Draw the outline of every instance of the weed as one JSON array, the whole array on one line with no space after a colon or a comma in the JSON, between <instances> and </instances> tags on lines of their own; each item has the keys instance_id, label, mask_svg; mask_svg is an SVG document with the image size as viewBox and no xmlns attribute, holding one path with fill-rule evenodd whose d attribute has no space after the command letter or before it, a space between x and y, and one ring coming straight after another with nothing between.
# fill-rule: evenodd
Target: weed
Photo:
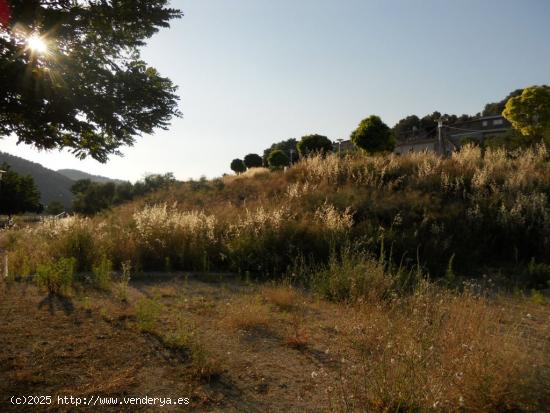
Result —
<instances>
[{"instance_id":1,"label":"weed","mask_svg":"<svg viewBox=\"0 0 550 413\"><path fill-rule=\"evenodd\" d=\"M57 262L50 264L43 264L38 266L35 281L41 287L45 287L50 294L61 295L66 295L70 294L73 281L74 272L76 261L74 258L60 258Z\"/></svg>"},{"instance_id":2,"label":"weed","mask_svg":"<svg viewBox=\"0 0 550 413\"><path fill-rule=\"evenodd\" d=\"M302 350L306 348L308 344L309 340L309 336L306 329L304 325L304 320L302 315L294 313L290 317L290 323L289 329L284 340L286 345L290 347L298 350Z\"/></svg>"},{"instance_id":3,"label":"weed","mask_svg":"<svg viewBox=\"0 0 550 413\"><path fill-rule=\"evenodd\" d=\"M111 287L112 277L112 263L106 256L102 256L98 264L93 267L93 281L95 286L100 289L106 291L110 291Z\"/></svg>"},{"instance_id":4,"label":"weed","mask_svg":"<svg viewBox=\"0 0 550 413\"><path fill-rule=\"evenodd\" d=\"M261 291L262 296L268 301L274 305L281 310L286 311L291 311L296 308L299 304L299 296L293 288L289 286L272 286L268 287L264 287Z\"/></svg>"},{"instance_id":5,"label":"weed","mask_svg":"<svg viewBox=\"0 0 550 413\"><path fill-rule=\"evenodd\" d=\"M222 372L222 368L219 360L208 350L205 340L201 335L196 325L183 318L179 318L177 322L175 330L170 333L166 338L166 342L170 347L185 351L189 355L190 363L189 369L192 377L204 381L209 381L219 376Z\"/></svg>"},{"instance_id":6,"label":"weed","mask_svg":"<svg viewBox=\"0 0 550 413\"><path fill-rule=\"evenodd\" d=\"M270 320L269 309L257 296L243 296L231 303L228 307L225 319L225 322L231 327L237 329L250 330L259 327L264 327L268 325Z\"/></svg>"},{"instance_id":7,"label":"weed","mask_svg":"<svg viewBox=\"0 0 550 413\"><path fill-rule=\"evenodd\" d=\"M128 302L128 286L131 276L131 261L124 261L121 265L122 271L119 280L115 285L115 295L119 300L124 302Z\"/></svg>"},{"instance_id":8,"label":"weed","mask_svg":"<svg viewBox=\"0 0 550 413\"><path fill-rule=\"evenodd\" d=\"M147 332L154 332L157 326L157 322L160 315L162 309L162 305L158 301L146 298L142 298L137 302L136 309L136 318L137 326L140 331Z\"/></svg>"}]
</instances>

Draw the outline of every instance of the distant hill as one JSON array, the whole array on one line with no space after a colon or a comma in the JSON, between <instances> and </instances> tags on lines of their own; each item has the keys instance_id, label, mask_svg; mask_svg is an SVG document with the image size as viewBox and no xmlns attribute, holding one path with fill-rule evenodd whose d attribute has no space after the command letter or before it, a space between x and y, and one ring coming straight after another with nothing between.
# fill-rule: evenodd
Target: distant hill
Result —
<instances>
[{"instance_id":1,"label":"distant hill","mask_svg":"<svg viewBox=\"0 0 550 413\"><path fill-rule=\"evenodd\" d=\"M93 182L102 183L111 182L120 183L125 182L117 179L113 179L106 177L97 175L93 175L79 170L71 169L60 169L56 172L74 181L78 180L87 179Z\"/></svg>"},{"instance_id":2,"label":"distant hill","mask_svg":"<svg viewBox=\"0 0 550 413\"><path fill-rule=\"evenodd\" d=\"M74 181L63 175L55 171L46 168L41 165L16 156L0 152L0 164L5 162L11 166L12 170L20 174L32 176L41 194L41 202L46 206L53 201L61 202L66 208L70 208L72 204L72 200L73 196L70 189Z\"/></svg>"}]
</instances>

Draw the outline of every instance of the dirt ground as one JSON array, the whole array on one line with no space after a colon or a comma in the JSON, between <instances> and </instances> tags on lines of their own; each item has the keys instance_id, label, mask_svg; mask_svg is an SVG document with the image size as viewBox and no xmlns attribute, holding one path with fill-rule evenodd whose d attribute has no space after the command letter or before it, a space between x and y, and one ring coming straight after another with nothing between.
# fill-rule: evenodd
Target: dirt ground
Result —
<instances>
[{"instance_id":1,"label":"dirt ground","mask_svg":"<svg viewBox=\"0 0 550 413\"><path fill-rule=\"evenodd\" d=\"M68 299L51 296L28 283L14 283L0 286L0 412L51 411L146 411L157 410L151 406L121 405L96 407L57 404L57 397L66 395L90 399L97 397L117 396L189 398L191 404L180 406L163 406L162 411L247 412L264 412L295 411L310 412L331 411L327 389L338 380L340 362L336 352L334 320L339 317L337 307L320 306L313 300L289 304L282 298L281 307L263 300L259 287L249 283L212 276L208 280L181 275L131 282L124 294L104 293L88 288L75 290ZM186 332L200 338L198 350L205 360L197 362L210 366L211 372L203 376L198 375L189 354L166 339L172 331ZM10 403L10 396L32 396L51 395L53 400L52 405L32 406L15 406ZM139 303L154 303L155 318L145 327L139 323Z\"/></svg>"}]
</instances>

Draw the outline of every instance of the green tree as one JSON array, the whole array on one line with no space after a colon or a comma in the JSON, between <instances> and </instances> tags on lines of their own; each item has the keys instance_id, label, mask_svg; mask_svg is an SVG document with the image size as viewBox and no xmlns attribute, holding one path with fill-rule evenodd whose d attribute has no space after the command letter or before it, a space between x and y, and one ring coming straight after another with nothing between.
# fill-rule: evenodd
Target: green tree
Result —
<instances>
[{"instance_id":1,"label":"green tree","mask_svg":"<svg viewBox=\"0 0 550 413\"><path fill-rule=\"evenodd\" d=\"M370 153L388 151L392 151L395 146L395 141L391 135L390 129L377 115L372 115L369 117L362 120L356 130L351 133L351 141L360 148Z\"/></svg>"},{"instance_id":2,"label":"green tree","mask_svg":"<svg viewBox=\"0 0 550 413\"><path fill-rule=\"evenodd\" d=\"M155 128L166 129L171 119L178 115L176 88L168 78L163 77L153 68L140 59L140 49L151 36L161 28L169 26L169 21L182 16L179 10L167 8L168 0L84 0L80 1L58 0L11 0L9 27L0 38L0 136L16 135L19 143L31 144L40 149L55 149L68 148L79 158L90 156L104 163L110 154L118 154L121 146L132 145L136 137L144 133L152 133Z\"/></svg>"},{"instance_id":3,"label":"green tree","mask_svg":"<svg viewBox=\"0 0 550 413\"><path fill-rule=\"evenodd\" d=\"M302 137L297 146L298 151L301 157L309 156L316 153L325 154L333 151L333 143L325 136L317 134L310 134Z\"/></svg>"},{"instance_id":4,"label":"green tree","mask_svg":"<svg viewBox=\"0 0 550 413\"><path fill-rule=\"evenodd\" d=\"M232 170L237 174L239 174L246 171L246 167L242 159L235 159L231 162L230 166L231 170Z\"/></svg>"},{"instance_id":5,"label":"green tree","mask_svg":"<svg viewBox=\"0 0 550 413\"><path fill-rule=\"evenodd\" d=\"M269 154L268 159L268 165L273 168L279 168L290 165L289 164L289 159L285 152L282 150L274 150Z\"/></svg>"},{"instance_id":6,"label":"green tree","mask_svg":"<svg viewBox=\"0 0 550 413\"><path fill-rule=\"evenodd\" d=\"M87 215L92 215L98 212L114 205L115 185L113 182L101 183L91 182L88 180L79 180L71 188L71 190L75 196L73 200L73 210L76 212Z\"/></svg>"},{"instance_id":7,"label":"green tree","mask_svg":"<svg viewBox=\"0 0 550 413\"><path fill-rule=\"evenodd\" d=\"M546 139L550 138L550 87L545 85L543 86L534 86L523 89L521 94L510 98L506 104L502 115L511 123L513 127L523 135L537 139Z\"/></svg>"},{"instance_id":8,"label":"green tree","mask_svg":"<svg viewBox=\"0 0 550 413\"><path fill-rule=\"evenodd\" d=\"M405 118L401 119L392 129L393 135L397 141L403 141L412 138L421 136L424 132L421 128L420 119L415 115L410 115Z\"/></svg>"},{"instance_id":9,"label":"green tree","mask_svg":"<svg viewBox=\"0 0 550 413\"><path fill-rule=\"evenodd\" d=\"M483 116L488 116L501 115L505 108L506 103L510 98L518 96L522 94L523 89L516 89L507 95L503 100L496 102L488 103L486 104L482 113Z\"/></svg>"},{"instance_id":10,"label":"green tree","mask_svg":"<svg viewBox=\"0 0 550 413\"><path fill-rule=\"evenodd\" d=\"M34 212L38 213L42 211L43 207L40 202L40 194L35 184L33 179L30 175L22 176L11 170L10 166L5 163L0 166L0 170L5 171L0 178L0 214L11 216L15 214L27 212Z\"/></svg>"},{"instance_id":11,"label":"green tree","mask_svg":"<svg viewBox=\"0 0 550 413\"><path fill-rule=\"evenodd\" d=\"M262 157L257 154L255 154L251 153L251 154L246 155L243 160L245 165L247 168L260 167L263 165L263 161Z\"/></svg>"},{"instance_id":12,"label":"green tree","mask_svg":"<svg viewBox=\"0 0 550 413\"><path fill-rule=\"evenodd\" d=\"M276 150L282 150L287 156L291 160L292 164L298 161L297 141L294 137L286 140L284 140L273 144L268 148L264 150L263 155L264 164L267 166L268 164L268 158L271 153Z\"/></svg>"},{"instance_id":13,"label":"green tree","mask_svg":"<svg viewBox=\"0 0 550 413\"><path fill-rule=\"evenodd\" d=\"M56 215L60 214L65 211L64 205L61 202L57 201L52 201L47 205L46 212L50 215Z\"/></svg>"}]
</instances>

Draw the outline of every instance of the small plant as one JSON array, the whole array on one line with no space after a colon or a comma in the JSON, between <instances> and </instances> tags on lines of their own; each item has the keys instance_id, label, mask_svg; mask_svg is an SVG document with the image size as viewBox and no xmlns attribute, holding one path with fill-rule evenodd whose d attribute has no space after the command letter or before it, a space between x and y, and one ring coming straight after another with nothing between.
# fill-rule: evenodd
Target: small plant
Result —
<instances>
[{"instance_id":1,"label":"small plant","mask_svg":"<svg viewBox=\"0 0 550 413\"><path fill-rule=\"evenodd\" d=\"M531 301L535 304L536 304L540 305L545 303L545 298L543 294L539 291L533 289L531 292Z\"/></svg>"},{"instance_id":2,"label":"small plant","mask_svg":"<svg viewBox=\"0 0 550 413\"><path fill-rule=\"evenodd\" d=\"M128 286L131 276L131 261L127 260L129 261L125 261L121 264L122 272L119 280L115 286L115 293L117 297L120 301L127 302L128 300Z\"/></svg>"},{"instance_id":3,"label":"small plant","mask_svg":"<svg viewBox=\"0 0 550 413\"><path fill-rule=\"evenodd\" d=\"M191 361L190 368L191 375L196 379L208 381L220 375L222 372L220 361L208 350L204 339L200 334L196 325L180 317L177 323L176 329L166 337L166 342L170 347L185 351L188 355Z\"/></svg>"},{"instance_id":4,"label":"small plant","mask_svg":"<svg viewBox=\"0 0 550 413\"><path fill-rule=\"evenodd\" d=\"M268 308L265 304L262 304L258 298L259 297L243 297L232 303L228 310L226 318L227 323L232 327L237 329L250 330L259 327L264 327L268 325L270 320Z\"/></svg>"},{"instance_id":5,"label":"small plant","mask_svg":"<svg viewBox=\"0 0 550 413\"><path fill-rule=\"evenodd\" d=\"M262 289L262 294L265 299L273 304L281 310L286 311L290 311L294 309L298 306L298 295L292 287L288 286L275 286L271 287L266 287Z\"/></svg>"},{"instance_id":6,"label":"small plant","mask_svg":"<svg viewBox=\"0 0 550 413\"><path fill-rule=\"evenodd\" d=\"M75 258L60 258L56 263L39 265L37 269L37 274L35 280L40 287L45 287L50 294L61 295L68 295L71 290L76 262Z\"/></svg>"},{"instance_id":7,"label":"small plant","mask_svg":"<svg viewBox=\"0 0 550 413\"><path fill-rule=\"evenodd\" d=\"M102 290L106 291L110 291L111 287L112 275L112 263L106 256L102 256L102 257L98 264L93 267L93 280L96 287Z\"/></svg>"},{"instance_id":8,"label":"small plant","mask_svg":"<svg viewBox=\"0 0 550 413\"><path fill-rule=\"evenodd\" d=\"M137 326L141 331L146 332L154 332L158 318L162 309L162 307L160 303L154 300L145 298L141 298L137 303L136 312L136 316Z\"/></svg>"},{"instance_id":9,"label":"small plant","mask_svg":"<svg viewBox=\"0 0 550 413\"><path fill-rule=\"evenodd\" d=\"M374 302L391 297L395 287L395 279L386 270L384 263L362 254L353 253L349 251L343 251L339 258L333 254L328 265L320 271L312 275L312 284L321 296L333 301L370 301Z\"/></svg>"},{"instance_id":10,"label":"small plant","mask_svg":"<svg viewBox=\"0 0 550 413\"><path fill-rule=\"evenodd\" d=\"M287 335L285 339L285 344L290 347L299 350L305 349L308 345L309 337L303 325L304 323L303 316L300 314L293 314L290 318L290 327Z\"/></svg>"},{"instance_id":11,"label":"small plant","mask_svg":"<svg viewBox=\"0 0 550 413\"><path fill-rule=\"evenodd\" d=\"M83 299L82 304L84 311L85 311L89 314L90 312L91 314L92 308L90 297L86 296Z\"/></svg>"}]
</instances>

